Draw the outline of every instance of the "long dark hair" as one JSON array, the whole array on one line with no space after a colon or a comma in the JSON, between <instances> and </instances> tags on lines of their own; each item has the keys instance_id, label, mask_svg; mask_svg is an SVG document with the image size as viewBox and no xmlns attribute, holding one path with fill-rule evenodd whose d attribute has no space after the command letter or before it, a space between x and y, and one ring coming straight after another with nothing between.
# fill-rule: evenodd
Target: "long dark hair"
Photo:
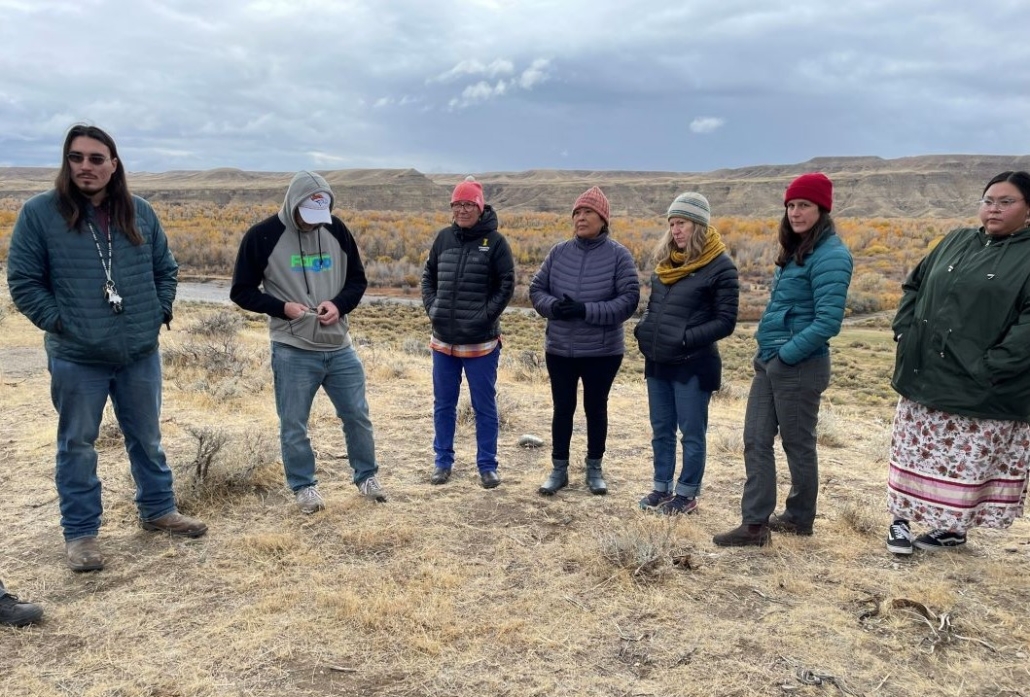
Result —
<instances>
[{"instance_id":1,"label":"long dark hair","mask_svg":"<svg viewBox=\"0 0 1030 697\"><path fill-rule=\"evenodd\" d=\"M100 128L84 124L76 124L68 131L62 151L61 167L55 179L55 186L58 197L57 207L68 226L69 230L78 231L82 221L84 207L88 200L73 182L70 165L67 158L73 141L79 137L87 137L103 143L109 150L111 158L117 160L116 167L106 187L106 201L113 226L122 231L133 245L141 245L144 240L136 225L135 216L135 204L128 188L125 170L118 156L116 146L112 137Z\"/></svg>"},{"instance_id":2,"label":"long dark hair","mask_svg":"<svg viewBox=\"0 0 1030 697\"><path fill-rule=\"evenodd\" d=\"M816 244L826 229L832 227L833 223L830 212L819 205L820 216L807 234L795 234L789 222L787 213L785 212L779 227L778 239L780 248L775 264L779 267L785 267L792 258L799 267L804 265L803 259L812 252Z\"/></svg>"},{"instance_id":3,"label":"long dark hair","mask_svg":"<svg viewBox=\"0 0 1030 697\"><path fill-rule=\"evenodd\" d=\"M996 183L1007 182L1013 184L1022 194L1026 202L1030 205L1030 174L1025 171L1006 171L997 175L990 180L984 188L982 197L990 187Z\"/></svg>"}]
</instances>

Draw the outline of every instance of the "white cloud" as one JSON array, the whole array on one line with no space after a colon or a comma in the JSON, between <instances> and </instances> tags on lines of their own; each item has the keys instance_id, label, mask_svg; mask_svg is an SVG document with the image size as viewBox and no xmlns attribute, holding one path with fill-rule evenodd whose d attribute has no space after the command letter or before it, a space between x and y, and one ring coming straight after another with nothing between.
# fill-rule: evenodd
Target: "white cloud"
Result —
<instances>
[{"instance_id":1,"label":"white cloud","mask_svg":"<svg viewBox=\"0 0 1030 697\"><path fill-rule=\"evenodd\" d=\"M341 156L329 153L314 151L310 151L305 154L312 158L313 162L318 165L335 167L344 166L349 162L347 156Z\"/></svg>"},{"instance_id":2,"label":"white cloud","mask_svg":"<svg viewBox=\"0 0 1030 697\"><path fill-rule=\"evenodd\" d=\"M472 105L488 101L494 98L502 96L507 93L509 84L500 79L496 84L492 85L485 81L481 81L464 89L460 98L452 99L449 103L449 107L453 109L465 108Z\"/></svg>"},{"instance_id":3,"label":"white cloud","mask_svg":"<svg viewBox=\"0 0 1030 697\"><path fill-rule=\"evenodd\" d=\"M548 59L535 59L529 67L519 77L518 83L521 88L526 90L530 90L535 86L548 80L549 76L547 69L551 63Z\"/></svg>"},{"instance_id":4,"label":"white cloud","mask_svg":"<svg viewBox=\"0 0 1030 697\"><path fill-rule=\"evenodd\" d=\"M496 59L489 64L485 64L475 59L463 60L445 72L430 79L429 82L452 82L467 76L484 76L492 78L502 75L511 75L514 71L514 65L510 60Z\"/></svg>"},{"instance_id":5,"label":"white cloud","mask_svg":"<svg viewBox=\"0 0 1030 697\"><path fill-rule=\"evenodd\" d=\"M704 134L710 133L722 127L725 123L725 119L718 117L698 117L691 122L689 128L693 133Z\"/></svg>"}]
</instances>

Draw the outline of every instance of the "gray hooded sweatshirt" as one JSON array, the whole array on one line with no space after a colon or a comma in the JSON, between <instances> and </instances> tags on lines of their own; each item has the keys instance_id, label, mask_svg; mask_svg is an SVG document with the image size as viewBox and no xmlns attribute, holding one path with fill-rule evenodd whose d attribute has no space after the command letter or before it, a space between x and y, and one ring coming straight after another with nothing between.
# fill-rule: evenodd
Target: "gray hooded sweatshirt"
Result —
<instances>
[{"instance_id":1,"label":"gray hooded sweatshirt","mask_svg":"<svg viewBox=\"0 0 1030 697\"><path fill-rule=\"evenodd\" d=\"M306 350L329 351L351 346L347 315L357 306L367 287L367 281L354 238L341 220L333 215L331 222L309 231L300 231L295 222L295 212L300 203L315 193L327 194L335 206L335 198L327 182L317 173L302 171L293 176L280 212L251 227L241 242L235 266L230 298L243 309L268 315L271 340ZM339 322L326 326L320 324L313 310L292 321L287 318L284 309L286 302L295 302L314 308L327 299L335 304L341 316Z\"/></svg>"}]
</instances>

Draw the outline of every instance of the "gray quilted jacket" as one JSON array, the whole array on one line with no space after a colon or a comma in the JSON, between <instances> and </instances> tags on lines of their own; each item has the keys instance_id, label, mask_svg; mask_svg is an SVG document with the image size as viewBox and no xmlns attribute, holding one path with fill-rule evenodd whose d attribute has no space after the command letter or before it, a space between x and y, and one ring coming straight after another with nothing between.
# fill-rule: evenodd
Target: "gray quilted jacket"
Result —
<instances>
[{"instance_id":1,"label":"gray quilted jacket","mask_svg":"<svg viewBox=\"0 0 1030 697\"><path fill-rule=\"evenodd\" d=\"M629 251L606 232L588 241L577 237L557 244L551 249L530 285L530 297L536 312L548 319L545 337L545 352L566 357L588 357L622 355L625 351L624 322L636 312L639 299L639 280L635 263ZM554 318L553 306L566 295L586 304L586 319L560 320Z\"/></svg>"}]
</instances>

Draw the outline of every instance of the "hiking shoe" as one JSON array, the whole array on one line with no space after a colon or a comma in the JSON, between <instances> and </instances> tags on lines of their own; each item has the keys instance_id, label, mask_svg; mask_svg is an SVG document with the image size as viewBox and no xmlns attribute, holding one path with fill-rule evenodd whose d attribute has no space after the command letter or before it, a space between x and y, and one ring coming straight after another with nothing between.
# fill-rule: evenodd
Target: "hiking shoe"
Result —
<instances>
[{"instance_id":1,"label":"hiking shoe","mask_svg":"<svg viewBox=\"0 0 1030 697\"><path fill-rule=\"evenodd\" d=\"M914 552L913 543L913 539L908 522L902 519L896 519L890 526L887 534L886 545L889 552L899 555L910 555Z\"/></svg>"},{"instance_id":2,"label":"hiking shoe","mask_svg":"<svg viewBox=\"0 0 1030 697\"><path fill-rule=\"evenodd\" d=\"M100 551L95 537L81 537L66 542L66 555L69 568L75 572L81 572L98 571L104 568L105 560Z\"/></svg>"},{"instance_id":3,"label":"hiking shoe","mask_svg":"<svg viewBox=\"0 0 1030 697\"><path fill-rule=\"evenodd\" d=\"M198 519L186 516L177 512L173 512L153 520L141 522L143 529L149 531L164 532L172 535L191 538L202 537L208 530L207 525Z\"/></svg>"},{"instance_id":4,"label":"hiking shoe","mask_svg":"<svg viewBox=\"0 0 1030 697\"><path fill-rule=\"evenodd\" d=\"M676 494L672 499L665 502L657 511L664 515L686 515L695 511L699 505L696 497L688 497Z\"/></svg>"},{"instance_id":5,"label":"hiking shoe","mask_svg":"<svg viewBox=\"0 0 1030 697\"><path fill-rule=\"evenodd\" d=\"M42 606L32 603L20 601L15 595L5 594L0 597L0 624L18 627L25 626L39 621L43 614Z\"/></svg>"},{"instance_id":6,"label":"hiking shoe","mask_svg":"<svg viewBox=\"0 0 1030 697\"><path fill-rule=\"evenodd\" d=\"M804 525L796 522L785 515L779 515L774 513L770 517L768 523L770 530L774 532L790 534L802 536L809 536L813 535L813 528L812 524Z\"/></svg>"},{"instance_id":7,"label":"hiking shoe","mask_svg":"<svg viewBox=\"0 0 1030 697\"><path fill-rule=\"evenodd\" d=\"M387 501L386 495L374 474L357 485L361 495L370 500L378 503L382 503Z\"/></svg>"},{"instance_id":8,"label":"hiking shoe","mask_svg":"<svg viewBox=\"0 0 1030 697\"><path fill-rule=\"evenodd\" d=\"M914 545L920 549L928 551L938 551L947 548L954 548L966 544L966 534L942 529L938 529L919 536L914 541Z\"/></svg>"},{"instance_id":9,"label":"hiking shoe","mask_svg":"<svg viewBox=\"0 0 1030 697\"><path fill-rule=\"evenodd\" d=\"M639 501L639 505L642 510L654 510L658 508L662 505L672 500L674 496L672 492L653 490Z\"/></svg>"},{"instance_id":10,"label":"hiking shoe","mask_svg":"<svg viewBox=\"0 0 1030 697\"><path fill-rule=\"evenodd\" d=\"M325 502L314 484L300 489L296 492L295 497L296 504L301 512L305 514L311 514L325 509Z\"/></svg>"},{"instance_id":11,"label":"hiking shoe","mask_svg":"<svg viewBox=\"0 0 1030 697\"><path fill-rule=\"evenodd\" d=\"M765 546L771 544L771 534L767 524L748 524L744 523L732 530L713 536L713 543L718 546L725 547L758 546Z\"/></svg>"}]
</instances>

